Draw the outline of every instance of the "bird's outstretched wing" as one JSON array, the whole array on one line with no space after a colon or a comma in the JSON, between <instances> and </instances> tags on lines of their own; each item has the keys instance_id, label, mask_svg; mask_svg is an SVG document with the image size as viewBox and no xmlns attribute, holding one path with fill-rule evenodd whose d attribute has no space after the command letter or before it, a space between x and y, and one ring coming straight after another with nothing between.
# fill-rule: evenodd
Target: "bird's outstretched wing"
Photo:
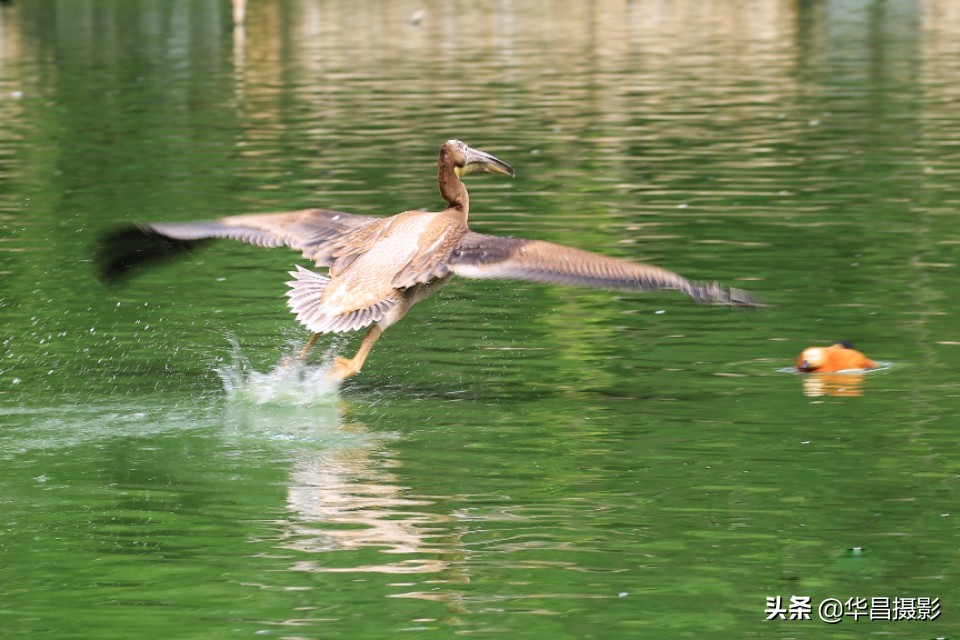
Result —
<instances>
[{"instance_id":1,"label":"bird's outstretched wing","mask_svg":"<svg viewBox=\"0 0 960 640\"><path fill-rule=\"evenodd\" d=\"M158 223L127 226L101 238L97 256L97 264L102 278L108 281L116 281L125 277L135 267L172 258L195 249L212 239L232 239L267 248L273 248L285 246L302 251L305 258L315 260L319 266L330 266L333 258L325 248L331 241L382 219L377 217L359 215L323 209L307 209L289 212L229 216L211 221Z\"/></svg>"},{"instance_id":2,"label":"bird's outstretched wing","mask_svg":"<svg viewBox=\"0 0 960 640\"><path fill-rule=\"evenodd\" d=\"M447 261L449 270L459 276L475 279L503 278L557 284L613 289L642 290L677 290L698 302L741 306L756 306L753 297L744 290L724 287L716 283L693 282L673 272L655 266L630 262L544 241L486 235L468 231L460 240Z\"/></svg>"}]
</instances>

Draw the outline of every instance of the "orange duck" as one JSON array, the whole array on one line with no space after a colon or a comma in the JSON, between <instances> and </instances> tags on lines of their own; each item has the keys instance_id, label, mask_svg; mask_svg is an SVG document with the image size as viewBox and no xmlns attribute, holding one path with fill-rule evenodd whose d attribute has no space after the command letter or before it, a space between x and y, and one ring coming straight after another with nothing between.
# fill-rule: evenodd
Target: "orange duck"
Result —
<instances>
[{"instance_id":1,"label":"orange duck","mask_svg":"<svg viewBox=\"0 0 960 640\"><path fill-rule=\"evenodd\" d=\"M797 359L797 370L806 373L830 373L851 370L863 370L876 368L876 364L862 353L854 349L849 342L844 341L828 347L811 347L804 350Z\"/></svg>"}]
</instances>

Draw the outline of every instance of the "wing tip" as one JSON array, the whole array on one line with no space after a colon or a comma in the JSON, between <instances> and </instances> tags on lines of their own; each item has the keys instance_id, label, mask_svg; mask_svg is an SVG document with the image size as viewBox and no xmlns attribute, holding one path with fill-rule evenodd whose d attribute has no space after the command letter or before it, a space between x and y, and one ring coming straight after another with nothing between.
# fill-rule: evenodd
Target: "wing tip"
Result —
<instances>
[{"instance_id":1,"label":"wing tip","mask_svg":"<svg viewBox=\"0 0 960 640\"><path fill-rule=\"evenodd\" d=\"M194 251L205 243L201 240L184 240L171 238L157 232L148 225L138 224L129 224L102 235L98 238L95 252L94 263L99 279L109 285L120 284L143 268L153 263L162 263Z\"/></svg>"},{"instance_id":2,"label":"wing tip","mask_svg":"<svg viewBox=\"0 0 960 640\"><path fill-rule=\"evenodd\" d=\"M726 287L715 281L711 283L701 283L695 284L690 294L693 299L700 303L734 307L753 308L763 306L752 293L746 290L732 287Z\"/></svg>"}]
</instances>

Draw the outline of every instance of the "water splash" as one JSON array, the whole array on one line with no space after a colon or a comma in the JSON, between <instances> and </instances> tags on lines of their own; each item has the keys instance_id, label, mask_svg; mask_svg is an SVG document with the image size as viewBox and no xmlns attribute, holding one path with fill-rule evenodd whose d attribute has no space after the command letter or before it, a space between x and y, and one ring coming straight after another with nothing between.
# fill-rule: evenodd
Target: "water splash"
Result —
<instances>
[{"instance_id":1,"label":"water splash","mask_svg":"<svg viewBox=\"0 0 960 640\"><path fill-rule=\"evenodd\" d=\"M232 349L229 364L215 370L221 380L228 399L259 405L271 404L299 406L334 405L340 400L339 383L328 378L329 368L327 353L324 357L324 365L307 365L295 357L287 356L270 370L265 372L257 371L242 353L239 344L231 338Z\"/></svg>"}]
</instances>

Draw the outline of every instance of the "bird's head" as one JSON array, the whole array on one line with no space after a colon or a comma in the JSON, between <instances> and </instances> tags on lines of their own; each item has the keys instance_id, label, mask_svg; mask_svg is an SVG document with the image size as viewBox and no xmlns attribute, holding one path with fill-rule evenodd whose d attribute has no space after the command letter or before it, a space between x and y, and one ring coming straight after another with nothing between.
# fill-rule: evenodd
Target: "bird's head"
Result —
<instances>
[{"instance_id":1,"label":"bird's head","mask_svg":"<svg viewBox=\"0 0 960 640\"><path fill-rule=\"evenodd\" d=\"M470 147L460 140L449 140L441 147L440 161L451 163L455 172L458 178L471 173L491 173L514 176L515 172L508 164L488 153Z\"/></svg>"},{"instance_id":2,"label":"bird's head","mask_svg":"<svg viewBox=\"0 0 960 640\"><path fill-rule=\"evenodd\" d=\"M802 372L808 372L813 371L823 366L826 360L826 349L819 347L812 347L804 350L797 359L797 369Z\"/></svg>"}]
</instances>

